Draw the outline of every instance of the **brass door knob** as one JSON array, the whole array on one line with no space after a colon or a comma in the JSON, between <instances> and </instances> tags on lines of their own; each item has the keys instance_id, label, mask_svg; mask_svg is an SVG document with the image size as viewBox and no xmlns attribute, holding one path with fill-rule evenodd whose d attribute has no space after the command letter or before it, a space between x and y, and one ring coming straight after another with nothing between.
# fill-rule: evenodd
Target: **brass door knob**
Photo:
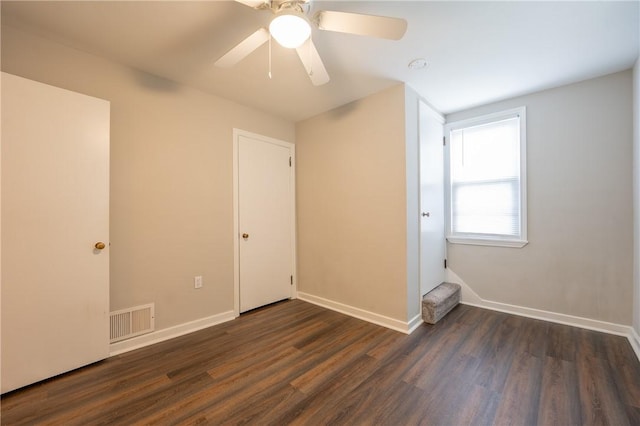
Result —
<instances>
[{"instance_id":1,"label":"brass door knob","mask_svg":"<svg viewBox=\"0 0 640 426\"><path fill-rule=\"evenodd\" d=\"M243 233L242 236L243 239L247 239L249 238L249 234L245 233Z\"/></svg>"},{"instance_id":2,"label":"brass door knob","mask_svg":"<svg viewBox=\"0 0 640 426\"><path fill-rule=\"evenodd\" d=\"M106 247L105 243L101 242L97 242L94 246L96 249L101 250L105 248Z\"/></svg>"}]
</instances>

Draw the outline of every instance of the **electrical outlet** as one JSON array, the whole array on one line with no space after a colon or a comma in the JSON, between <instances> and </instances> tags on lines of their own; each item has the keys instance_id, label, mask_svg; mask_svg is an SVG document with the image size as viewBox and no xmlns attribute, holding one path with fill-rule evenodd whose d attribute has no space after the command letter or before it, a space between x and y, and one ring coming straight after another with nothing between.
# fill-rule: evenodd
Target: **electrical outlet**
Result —
<instances>
[{"instance_id":1,"label":"electrical outlet","mask_svg":"<svg viewBox=\"0 0 640 426\"><path fill-rule=\"evenodd\" d=\"M198 289L203 287L203 280L202 276L195 276L194 279L194 288Z\"/></svg>"}]
</instances>

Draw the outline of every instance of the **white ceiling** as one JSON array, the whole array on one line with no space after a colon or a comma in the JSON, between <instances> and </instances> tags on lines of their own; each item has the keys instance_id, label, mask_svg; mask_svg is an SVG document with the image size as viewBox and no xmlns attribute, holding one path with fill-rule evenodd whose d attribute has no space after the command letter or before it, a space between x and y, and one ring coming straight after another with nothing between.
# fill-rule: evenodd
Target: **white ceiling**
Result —
<instances>
[{"instance_id":1,"label":"white ceiling","mask_svg":"<svg viewBox=\"0 0 640 426\"><path fill-rule=\"evenodd\" d=\"M268 23L270 11L257 11L233 1L178 1L1 2L2 25L10 25L196 88L297 121L360 98L400 82L407 82L437 109L446 114L489 102L627 69L633 66L640 49L640 10L638 1L618 2L532 2L328 1L314 0L312 10L337 10L406 18L409 30L401 41L393 41L314 30L313 39L331 77L329 84L317 87L311 84L295 52L273 44L273 79L268 78L268 45L264 45L231 69L215 68L212 63L229 49L260 26ZM425 70L408 70L407 63L418 57L424 57L430 65Z\"/></svg>"}]
</instances>

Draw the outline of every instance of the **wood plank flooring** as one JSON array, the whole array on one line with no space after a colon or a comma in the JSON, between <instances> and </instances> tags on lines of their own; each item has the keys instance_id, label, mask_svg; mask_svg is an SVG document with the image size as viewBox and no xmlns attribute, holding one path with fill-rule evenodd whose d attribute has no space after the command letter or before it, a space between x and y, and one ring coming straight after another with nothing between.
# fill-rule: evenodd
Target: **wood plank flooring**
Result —
<instances>
[{"instance_id":1,"label":"wood plank flooring","mask_svg":"<svg viewBox=\"0 0 640 426\"><path fill-rule=\"evenodd\" d=\"M408 336L297 300L283 302L250 312L233 321L112 358L2 396L1 421L2 425L41 424L72 425L192 424L393 425L640 425L640 364L626 338L460 305L435 326L424 325Z\"/></svg>"}]
</instances>

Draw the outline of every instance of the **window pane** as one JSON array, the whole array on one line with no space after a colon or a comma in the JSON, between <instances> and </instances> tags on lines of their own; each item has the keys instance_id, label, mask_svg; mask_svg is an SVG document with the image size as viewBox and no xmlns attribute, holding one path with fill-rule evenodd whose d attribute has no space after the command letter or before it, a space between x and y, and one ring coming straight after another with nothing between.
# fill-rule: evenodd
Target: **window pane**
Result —
<instances>
[{"instance_id":1,"label":"window pane","mask_svg":"<svg viewBox=\"0 0 640 426\"><path fill-rule=\"evenodd\" d=\"M467 183L460 183L452 185L452 202L453 206L452 225L453 233L474 233L516 236L520 235L519 198L519 184L517 178L508 180Z\"/></svg>"},{"instance_id":2,"label":"window pane","mask_svg":"<svg viewBox=\"0 0 640 426\"><path fill-rule=\"evenodd\" d=\"M452 132L451 157L451 173L454 181L472 181L496 179L519 176L519 117L509 119L483 125L456 130Z\"/></svg>"},{"instance_id":3,"label":"window pane","mask_svg":"<svg viewBox=\"0 0 640 426\"><path fill-rule=\"evenodd\" d=\"M453 234L486 234L519 238L521 233L520 216L520 140L519 117L511 117L490 123L458 129L451 132L450 157L451 201L451 230Z\"/></svg>"}]
</instances>

